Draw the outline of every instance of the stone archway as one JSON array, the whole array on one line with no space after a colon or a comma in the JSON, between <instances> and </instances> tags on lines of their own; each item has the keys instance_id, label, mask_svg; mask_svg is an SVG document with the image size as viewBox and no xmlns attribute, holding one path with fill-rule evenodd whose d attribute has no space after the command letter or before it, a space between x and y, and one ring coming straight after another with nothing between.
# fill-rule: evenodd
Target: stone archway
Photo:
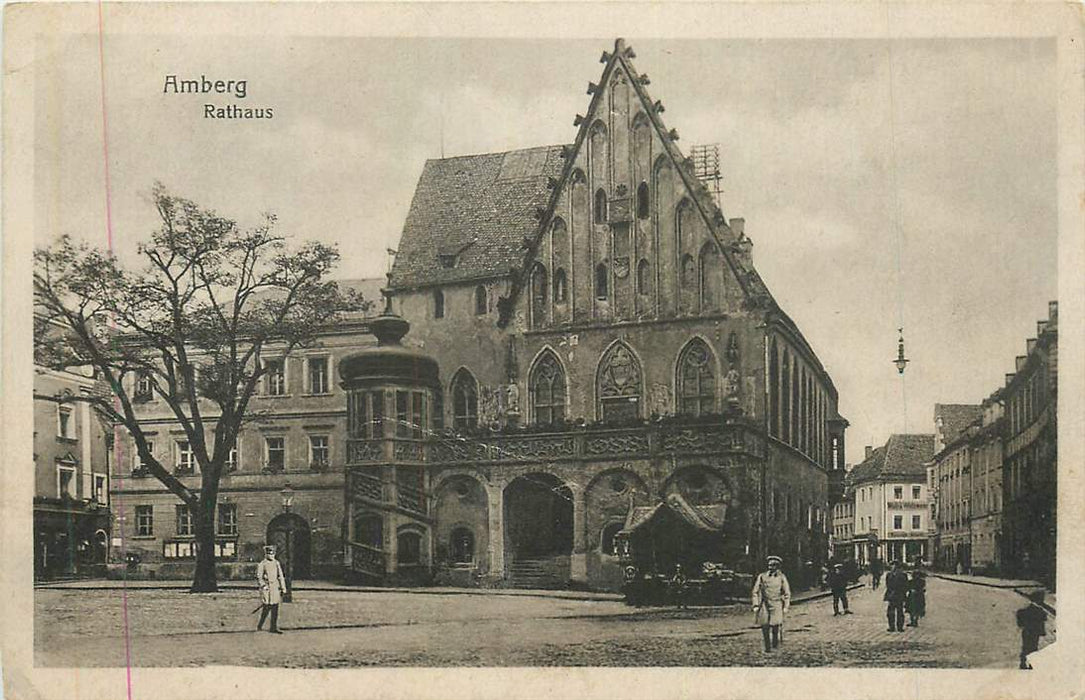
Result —
<instances>
[{"instance_id":1,"label":"stone archway","mask_svg":"<svg viewBox=\"0 0 1085 700\"><path fill-rule=\"evenodd\" d=\"M311 578L311 534L308 522L303 518L293 513L282 513L271 520L267 528L267 543L276 546L276 556L292 580Z\"/></svg>"},{"instance_id":2,"label":"stone archway","mask_svg":"<svg viewBox=\"0 0 1085 700\"><path fill-rule=\"evenodd\" d=\"M573 538L573 493L557 476L539 472L516 477L505 487L504 496L505 549L514 559L532 559L568 555L572 554Z\"/></svg>"}]
</instances>

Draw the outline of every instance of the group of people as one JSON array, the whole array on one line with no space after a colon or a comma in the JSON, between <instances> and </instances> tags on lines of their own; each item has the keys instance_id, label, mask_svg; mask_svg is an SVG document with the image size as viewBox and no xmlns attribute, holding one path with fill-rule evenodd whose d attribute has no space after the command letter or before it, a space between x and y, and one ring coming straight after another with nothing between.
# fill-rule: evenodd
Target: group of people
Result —
<instances>
[{"instance_id":1,"label":"group of people","mask_svg":"<svg viewBox=\"0 0 1085 700\"><path fill-rule=\"evenodd\" d=\"M764 648L767 653L779 647L784 619L790 606L791 592L787 578L780 569L782 559L774 555L767 558L767 569L755 578L751 594L752 605L757 625L761 628ZM901 561L893 561L891 571L886 575L884 600L887 604L888 631L903 631L905 610L909 618L908 626L918 627L919 621L926 614L926 578L924 572L916 567L911 573L903 571ZM847 595L848 579L841 564L837 563L826 573L826 582L832 594L834 616L853 614L849 608ZM872 585L875 589L879 588L881 575L880 562L871 564Z\"/></svg>"},{"instance_id":2,"label":"group of people","mask_svg":"<svg viewBox=\"0 0 1085 700\"><path fill-rule=\"evenodd\" d=\"M926 614L926 580L924 572L917 567L909 573L904 571L899 560L894 560L885 579L885 592L882 598L887 604L888 631L903 632L905 614L906 610L909 618L908 626L918 627L919 621ZM876 588L878 582L875 577L871 584Z\"/></svg>"}]
</instances>

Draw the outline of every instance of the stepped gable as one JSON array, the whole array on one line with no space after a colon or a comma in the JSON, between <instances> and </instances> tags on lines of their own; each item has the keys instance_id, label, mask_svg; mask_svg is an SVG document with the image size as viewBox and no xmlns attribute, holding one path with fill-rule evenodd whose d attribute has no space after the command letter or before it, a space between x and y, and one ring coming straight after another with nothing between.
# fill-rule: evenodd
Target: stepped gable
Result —
<instances>
[{"instance_id":1,"label":"stepped gable","mask_svg":"<svg viewBox=\"0 0 1085 700\"><path fill-rule=\"evenodd\" d=\"M588 91L593 95L586 114L575 121L579 128L574 144L566 151L564 168L539 222L508 299L502 305L502 324L507 323L517 295L527 284L529 271L542 238L548 227L561 194L568 185L577 155L588 139L589 131L602 104L615 71L624 72L653 128L657 133L676 171L680 176L692 202L719 246L724 258L746 295L761 299L766 306L776 307L775 302L760 276L752 267L740 264L731 249L739 240L727 224L724 215L705 185L693 175L691 164L676 145L677 134L665 127L660 114L663 110L658 102L653 101L646 90L647 78L636 71L632 63L636 53L619 37L615 42L613 54L605 51L601 60L606 63L598 85Z\"/></svg>"},{"instance_id":2,"label":"stepped gable","mask_svg":"<svg viewBox=\"0 0 1085 700\"><path fill-rule=\"evenodd\" d=\"M494 153L427 160L419 179L404 226L392 271L391 289L395 290L508 275L521 260L524 240L534 235L538 224L536 209L546 205L550 192L547 182L561 174L563 146L557 145ZM450 268L442 264L441 255L455 258Z\"/></svg>"}]
</instances>

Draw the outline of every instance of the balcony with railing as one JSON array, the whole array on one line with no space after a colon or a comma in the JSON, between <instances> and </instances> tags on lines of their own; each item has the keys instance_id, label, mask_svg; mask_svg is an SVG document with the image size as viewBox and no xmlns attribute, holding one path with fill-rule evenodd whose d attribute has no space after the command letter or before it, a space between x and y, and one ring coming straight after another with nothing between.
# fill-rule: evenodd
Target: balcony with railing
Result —
<instances>
[{"instance_id":1,"label":"balcony with railing","mask_svg":"<svg viewBox=\"0 0 1085 700\"><path fill-rule=\"evenodd\" d=\"M349 542L350 568L357 573L375 576L384 576L386 572L386 555L382 549L361 543L355 542Z\"/></svg>"},{"instance_id":2,"label":"balcony with railing","mask_svg":"<svg viewBox=\"0 0 1085 700\"><path fill-rule=\"evenodd\" d=\"M670 423L648 422L631 427L582 426L551 432L522 430L505 432L483 431L461 434L449 433L422 438L347 439L348 466L395 462L441 464L470 463L514 463L541 460L573 460L606 457L645 458L661 455L686 455L726 453L760 458L765 452L765 442L756 424L743 420L700 422L676 420Z\"/></svg>"}]
</instances>

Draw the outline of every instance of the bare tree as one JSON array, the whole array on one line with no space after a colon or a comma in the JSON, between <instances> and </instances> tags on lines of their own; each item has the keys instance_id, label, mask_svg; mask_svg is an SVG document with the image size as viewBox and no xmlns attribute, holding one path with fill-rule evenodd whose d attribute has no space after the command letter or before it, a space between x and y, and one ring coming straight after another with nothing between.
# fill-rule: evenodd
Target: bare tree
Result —
<instances>
[{"instance_id":1,"label":"bare tree","mask_svg":"<svg viewBox=\"0 0 1085 700\"><path fill-rule=\"evenodd\" d=\"M146 469L192 510L197 552L191 592L215 592L215 512L223 469L243 423L255 417L248 404L273 362L282 362L295 349L315 343L321 330L335 323L346 312L364 310L369 303L324 278L340 259L336 248L311 241L288 251L284 237L275 233L275 216L266 214L261 224L245 231L235 222L169 193L157 182L151 194L162 224L138 250L143 270L129 270L113 255L63 237L35 252L34 286L36 307L35 346L37 362L55 367L92 366L110 389L85 398L106 418L129 432ZM166 404L186 435L200 476L198 490L189 487L151 453L137 410L138 392L148 390Z\"/></svg>"}]
</instances>

